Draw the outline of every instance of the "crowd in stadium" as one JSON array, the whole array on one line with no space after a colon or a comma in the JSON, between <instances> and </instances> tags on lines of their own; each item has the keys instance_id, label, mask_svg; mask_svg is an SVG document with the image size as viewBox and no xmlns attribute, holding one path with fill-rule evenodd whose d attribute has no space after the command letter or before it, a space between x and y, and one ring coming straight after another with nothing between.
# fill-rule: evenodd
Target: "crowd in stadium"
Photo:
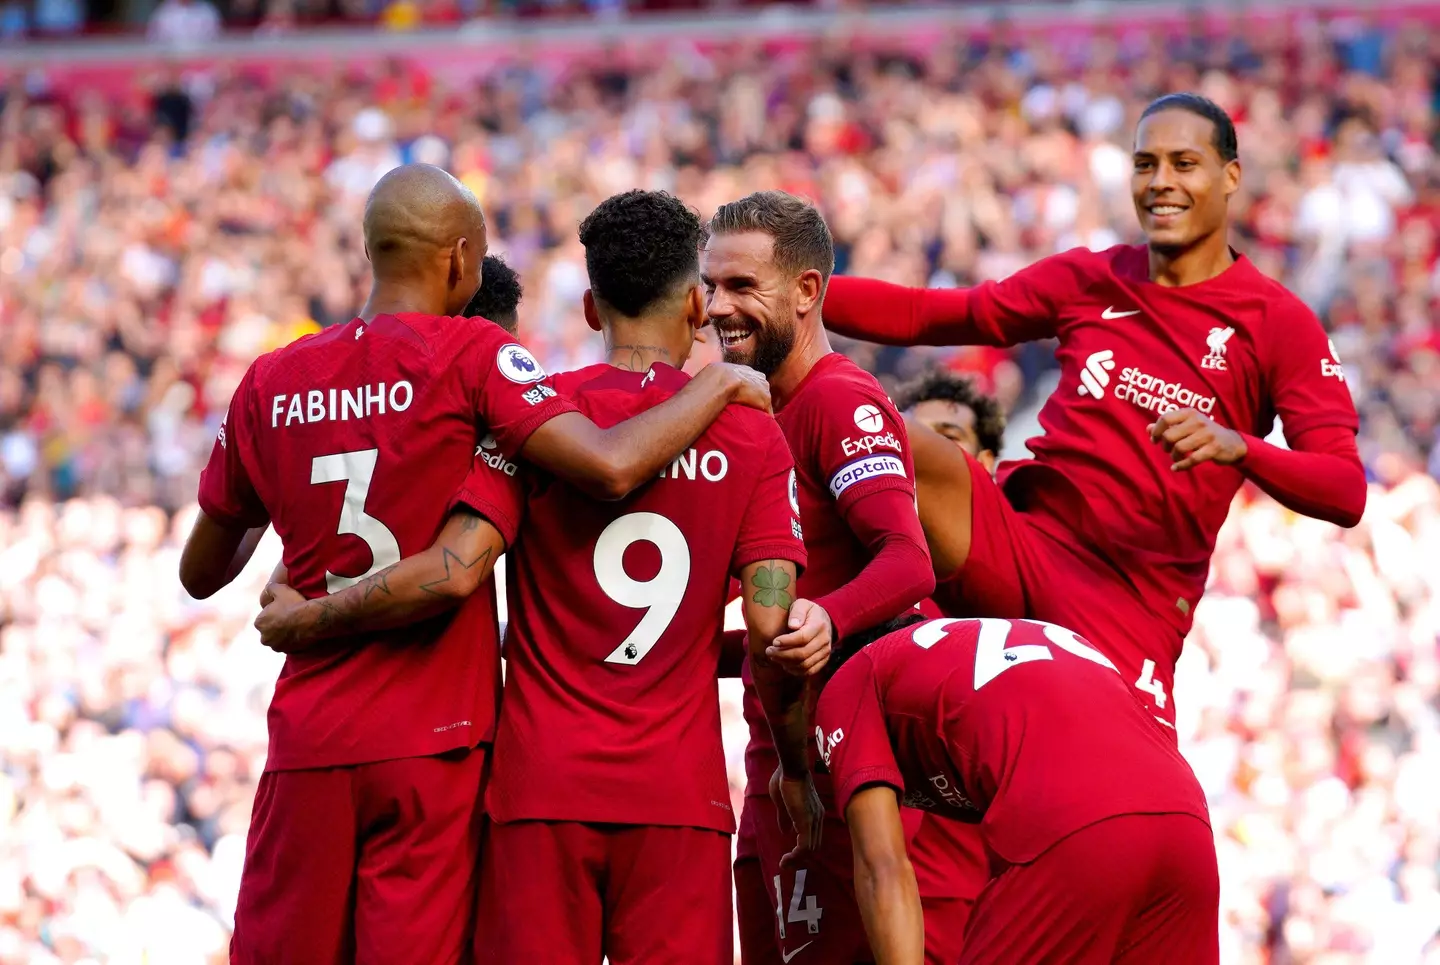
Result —
<instances>
[{"instance_id":1,"label":"crowd in stadium","mask_svg":"<svg viewBox=\"0 0 1440 965\"><path fill-rule=\"evenodd\" d=\"M1364 522L1350 532L1299 517L1250 491L1242 494L1223 533L1177 680L1180 742L1210 799L1220 856L1224 961L1242 963L1440 963L1440 485L1440 328L1440 170L1436 153L1440 36L1430 27L1297 20L1256 30L1123 47L1105 37L940 45L931 56L853 50L839 39L774 55L747 45L559 76L516 68L477 86L450 90L412 62L389 62L345 79L300 70L263 84L234 73L146 74L129 90L82 89L16 76L5 90L0 120L0 681L0 962L223 962L252 798L265 756L265 705L282 658L259 645L249 622L278 543L268 538L243 579L202 605L188 599L173 578L201 467L233 389L255 355L352 316L370 285L359 229L364 198L382 174L406 160L444 164L477 194L488 215L492 243L524 279L519 330L550 372L599 361L601 344L577 314L587 278L575 226L601 198L635 186L670 189L707 216L723 201L772 186L817 199L836 237L839 271L937 287L1002 277L1049 252L1134 239L1128 139L1139 107L1163 91L1199 89L1235 116L1246 177L1235 210L1239 248L1319 311L1333 338L1362 418L1360 449L1372 487ZM883 350L844 345L889 384L938 364L971 374L1010 411L1030 407L1050 365L1046 349ZM744 725L726 705L733 795L741 794Z\"/></svg>"}]
</instances>

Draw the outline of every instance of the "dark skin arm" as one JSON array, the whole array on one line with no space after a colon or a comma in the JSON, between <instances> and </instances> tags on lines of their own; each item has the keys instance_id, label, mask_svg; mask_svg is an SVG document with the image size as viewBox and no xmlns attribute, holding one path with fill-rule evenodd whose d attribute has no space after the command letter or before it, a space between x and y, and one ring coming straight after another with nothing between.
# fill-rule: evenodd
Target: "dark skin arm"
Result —
<instances>
[{"instance_id":1,"label":"dark skin arm","mask_svg":"<svg viewBox=\"0 0 1440 965\"><path fill-rule=\"evenodd\" d=\"M876 965L920 965L924 960L924 920L915 874L907 856L897 793L894 788L883 784L863 788L852 796L845 809L845 818L853 844L855 895Z\"/></svg>"},{"instance_id":2,"label":"dark skin arm","mask_svg":"<svg viewBox=\"0 0 1440 965\"><path fill-rule=\"evenodd\" d=\"M962 451L946 438L912 417L906 416L905 421L915 467L919 516L931 556L934 573L939 580L947 579L960 570L967 560L971 542L971 506L972 494L971 468Z\"/></svg>"},{"instance_id":3,"label":"dark skin arm","mask_svg":"<svg viewBox=\"0 0 1440 965\"><path fill-rule=\"evenodd\" d=\"M808 756L809 724L807 709L808 685L806 677L792 675L767 653L787 630L797 576L795 564L787 560L767 560L745 567L740 578L745 591L743 606L748 631L749 653L756 692L768 722L781 765L771 784L772 792L783 805L798 836L796 849L786 856L790 860L800 852L813 851L819 846L824 814L823 806L813 785ZM828 660L828 640L824 652Z\"/></svg>"},{"instance_id":4,"label":"dark skin arm","mask_svg":"<svg viewBox=\"0 0 1440 965\"><path fill-rule=\"evenodd\" d=\"M337 593L308 601L290 587L272 583L266 591L273 599L254 621L264 644L280 652L295 654L320 641L357 632L373 632L411 624L455 609L491 576L495 560L506 550L503 537L487 520L462 507L453 512L439 536L426 551L406 558Z\"/></svg>"},{"instance_id":5,"label":"dark skin arm","mask_svg":"<svg viewBox=\"0 0 1440 965\"><path fill-rule=\"evenodd\" d=\"M527 461L561 477L596 499L616 501L655 477L678 456L733 402L769 411L769 385L761 374L743 366L715 363L707 366L676 395L647 411L605 430L580 413L568 412L547 421L531 435L520 452Z\"/></svg>"},{"instance_id":6,"label":"dark skin arm","mask_svg":"<svg viewBox=\"0 0 1440 965\"><path fill-rule=\"evenodd\" d=\"M179 570L181 584L194 599L206 599L234 580L248 563L267 527L244 528L217 521L200 511L182 552Z\"/></svg>"}]
</instances>

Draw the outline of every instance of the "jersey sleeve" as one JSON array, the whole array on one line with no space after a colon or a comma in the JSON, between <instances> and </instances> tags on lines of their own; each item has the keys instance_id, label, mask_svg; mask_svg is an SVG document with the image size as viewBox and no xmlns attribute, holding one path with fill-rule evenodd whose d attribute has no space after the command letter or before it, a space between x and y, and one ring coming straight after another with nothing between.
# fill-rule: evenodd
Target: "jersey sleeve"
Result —
<instances>
[{"instance_id":1,"label":"jersey sleeve","mask_svg":"<svg viewBox=\"0 0 1440 965\"><path fill-rule=\"evenodd\" d=\"M1311 429L1323 426L1339 426L1358 433L1358 416L1335 345L1326 335L1319 321L1310 310L1286 293L1287 311L1269 327L1265 369L1273 408L1280 418L1288 441ZM1263 436L1268 429L1266 425L1256 433Z\"/></svg>"},{"instance_id":2,"label":"jersey sleeve","mask_svg":"<svg viewBox=\"0 0 1440 965\"><path fill-rule=\"evenodd\" d=\"M970 289L936 289L910 288L869 279L837 276L830 281L823 306L826 326L844 335L895 345L1009 345L1056 336L1058 308L1080 290L1088 259L1094 255L1084 248L1040 260L1002 280L985 282Z\"/></svg>"},{"instance_id":3,"label":"jersey sleeve","mask_svg":"<svg viewBox=\"0 0 1440 965\"><path fill-rule=\"evenodd\" d=\"M822 692L816 715L817 755L831 774L837 809L843 815L851 797L865 786L878 783L888 785L903 793L904 783L891 746L878 693L878 684L872 659L868 653L860 652L838 670Z\"/></svg>"},{"instance_id":4,"label":"jersey sleeve","mask_svg":"<svg viewBox=\"0 0 1440 965\"><path fill-rule=\"evenodd\" d=\"M514 545L524 515L525 499L524 469L514 461L495 455L496 450L477 447L471 469L451 500L450 511L463 505L491 522L504 538L507 547Z\"/></svg>"},{"instance_id":5,"label":"jersey sleeve","mask_svg":"<svg viewBox=\"0 0 1440 965\"><path fill-rule=\"evenodd\" d=\"M198 492L198 502L204 514L218 522L246 528L266 525L270 520L270 515L257 493L242 457L242 449L254 435L254 392L255 364L251 365L235 391L219 431L207 464L201 473Z\"/></svg>"},{"instance_id":6,"label":"jersey sleeve","mask_svg":"<svg viewBox=\"0 0 1440 965\"><path fill-rule=\"evenodd\" d=\"M536 358L528 349L497 326L487 323L471 351L472 403L480 419L504 452L519 454L532 433L547 421L566 412L576 411L575 405L557 391Z\"/></svg>"},{"instance_id":7,"label":"jersey sleeve","mask_svg":"<svg viewBox=\"0 0 1440 965\"><path fill-rule=\"evenodd\" d=\"M807 561L799 519L798 494L793 459L783 433L771 417L762 417L755 421L765 430L766 444L755 447L762 455L761 468L742 515L740 530L731 564L731 572L737 576L744 567L762 560L779 559L792 561L802 570Z\"/></svg>"},{"instance_id":8,"label":"jersey sleeve","mask_svg":"<svg viewBox=\"0 0 1440 965\"><path fill-rule=\"evenodd\" d=\"M887 490L898 490L914 497L914 483L909 468L908 438L902 421L890 402L878 388L839 383L810 408L808 434L817 441L811 451L816 462L813 468L816 479L824 480L842 516L859 499L872 493Z\"/></svg>"}]
</instances>

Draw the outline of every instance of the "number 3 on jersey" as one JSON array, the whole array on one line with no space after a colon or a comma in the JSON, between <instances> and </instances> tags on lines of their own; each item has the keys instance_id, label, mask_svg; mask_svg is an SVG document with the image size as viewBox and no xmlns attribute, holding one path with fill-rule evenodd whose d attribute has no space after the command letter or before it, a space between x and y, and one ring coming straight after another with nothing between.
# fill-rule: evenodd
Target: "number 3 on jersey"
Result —
<instances>
[{"instance_id":1,"label":"number 3 on jersey","mask_svg":"<svg viewBox=\"0 0 1440 965\"><path fill-rule=\"evenodd\" d=\"M685 536L673 521L658 514L638 511L618 518L605 528L596 542L593 559L596 579L600 588L609 598L625 607L646 610L638 624L604 661L633 666L643 659L659 640L677 613L687 589L691 567L690 551ZM655 576L647 581L634 580L624 569L624 554L631 545L642 541L651 542L660 553L660 567Z\"/></svg>"},{"instance_id":2,"label":"number 3 on jersey","mask_svg":"<svg viewBox=\"0 0 1440 965\"><path fill-rule=\"evenodd\" d=\"M378 571L399 562L402 557L397 539L384 523L364 512L378 459L378 448L316 456L312 461L311 485L346 481L346 486L337 531L338 535L356 535L365 542L372 554L372 564L366 572L356 577L346 577L326 570L327 592L333 594L359 582Z\"/></svg>"}]
</instances>

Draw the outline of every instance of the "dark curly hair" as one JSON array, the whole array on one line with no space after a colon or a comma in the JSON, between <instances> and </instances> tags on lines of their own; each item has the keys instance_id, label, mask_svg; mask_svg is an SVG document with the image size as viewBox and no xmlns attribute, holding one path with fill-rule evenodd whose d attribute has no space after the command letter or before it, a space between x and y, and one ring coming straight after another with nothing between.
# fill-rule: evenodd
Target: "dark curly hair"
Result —
<instances>
[{"instance_id":1,"label":"dark curly hair","mask_svg":"<svg viewBox=\"0 0 1440 965\"><path fill-rule=\"evenodd\" d=\"M966 406L974 413L976 434L981 448L997 454L1001 451L1006 423L1005 415L996 400L978 390L973 381L942 369L935 369L898 387L893 401L899 411L906 412L921 402L939 400Z\"/></svg>"},{"instance_id":2,"label":"dark curly hair","mask_svg":"<svg viewBox=\"0 0 1440 965\"><path fill-rule=\"evenodd\" d=\"M482 317L496 323L513 335L518 325L518 305L523 295L523 289L517 273L497 255L486 255L482 262L482 284L465 308L464 313L465 317Z\"/></svg>"},{"instance_id":3,"label":"dark curly hair","mask_svg":"<svg viewBox=\"0 0 1440 965\"><path fill-rule=\"evenodd\" d=\"M698 284L699 272L699 250L706 234L697 214L672 194L660 191L631 190L605 199L579 226L579 239L585 248L586 265L592 293L600 300L626 317L637 318L682 284Z\"/></svg>"},{"instance_id":4,"label":"dark curly hair","mask_svg":"<svg viewBox=\"0 0 1440 965\"><path fill-rule=\"evenodd\" d=\"M1181 92L1164 95L1152 101L1144 110L1140 118L1141 121L1157 113L1168 110L1182 110L1208 120L1213 124L1213 146L1224 164L1238 159L1238 142L1235 126L1227 112L1216 103L1200 94L1189 92Z\"/></svg>"},{"instance_id":5,"label":"dark curly hair","mask_svg":"<svg viewBox=\"0 0 1440 965\"><path fill-rule=\"evenodd\" d=\"M826 681L845 663L869 644L890 634L922 622L926 622L926 618L918 612L912 610L877 626L847 635L836 642L822 675Z\"/></svg>"}]
</instances>

